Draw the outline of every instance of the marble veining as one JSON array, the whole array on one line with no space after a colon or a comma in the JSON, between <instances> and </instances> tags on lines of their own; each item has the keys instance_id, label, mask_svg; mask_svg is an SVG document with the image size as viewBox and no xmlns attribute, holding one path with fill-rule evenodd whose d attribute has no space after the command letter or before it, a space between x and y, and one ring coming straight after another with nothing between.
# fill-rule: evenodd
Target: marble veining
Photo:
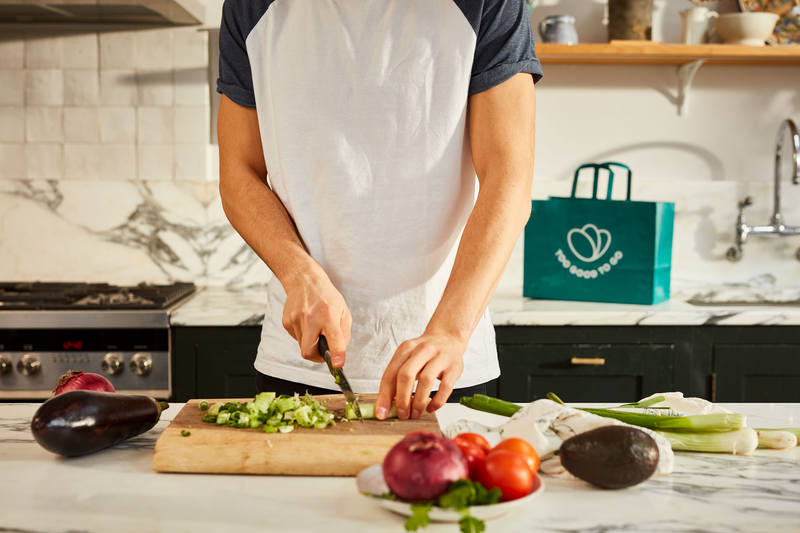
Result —
<instances>
[{"instance_id":1,"label":"marble veining","mask_svg":"<svg viewBox=\"0 0 800 533\"><path fill-rule=\"evenodd\" d=\"M402 533L404 519L368 502L358 494L353 478L162 474L151 471L154 441L183 405L173 403L153 430L122 445L86 457L61 459L40 448L30 436L29 422L39 404L0 404L0 531L57 533L84 531L208 533L214 532L313 531L367 533ZM561 533L796 533L800 524L800 448L785 451L760 449L750 456L676 452L674 472L621 491L600 490L578 480L547 477L547 490L530 504L486 524L486 533L529 533L533 531ZM746 414L750 427L786 427L796 425L800 415L800 404L721 404L732 411ZM464 418L494 426L505 419L449 403L436 414L442 427ZM456 524L431 524L424 533L457 533ZM313 505L309 505L309 491L313 491Z\"/></svg>"},{"instance_id":2,"label":"marble veining","mask_svg":"<svg viewBox=\"0 0 800 533\"><path fill-rule=\"evenodd\" d=\"M269 280L269 271L219 212L219 197L214 184L131 181L100 182L11 180L0 182L0 221L5 238L0 241L0 253L14 260L0 266L0 278L8 280L95 280L121 283L193 281L201 285L260 286ZM32 248L32 257L25 256L24 250Z\"/></svg>"}]
</instances>

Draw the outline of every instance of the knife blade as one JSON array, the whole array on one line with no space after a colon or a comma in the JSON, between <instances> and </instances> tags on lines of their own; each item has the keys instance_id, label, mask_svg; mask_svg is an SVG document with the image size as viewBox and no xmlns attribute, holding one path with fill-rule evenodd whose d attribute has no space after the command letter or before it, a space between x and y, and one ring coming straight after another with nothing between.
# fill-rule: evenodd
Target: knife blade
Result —
<instances>
[{"instance_id":1,"label":"knife blade","mask_svg":"<svg viewBox=\"0 0 800 533\"><path fill-rule=\"evenodd\" d=\"M336 368L332 365L331 356L327 341L324 335L319 335L318 348L320 354L324 359L332 376L334 377L335 381L342 391L346 399L348 404L361 422L364 422L357 398L353 392L341 368Z\"/></svg>"}]
</instances>

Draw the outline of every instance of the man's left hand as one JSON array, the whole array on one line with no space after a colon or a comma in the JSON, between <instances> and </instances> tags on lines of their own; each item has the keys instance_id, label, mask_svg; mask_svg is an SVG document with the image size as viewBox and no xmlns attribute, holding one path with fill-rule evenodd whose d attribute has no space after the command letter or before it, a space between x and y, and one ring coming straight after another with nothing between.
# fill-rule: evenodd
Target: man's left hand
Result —
<instances>
[{"instance_id":1,"label":"man's left hand","mask_svg":"<svg viewBox=\"0 0 800 533\"><path fill-rule=\"evenodd\" d=\"M389 411L393 398L396 403L397 415L399 419L419 418L426 408L429 413L433 413L444 405L452 392L456 382L463 372L463 355L469 342L444 333L426 333L419 337L403 342L397 349L382 377L376 407L376 418L385 419ZM440 380L440 385L434 399L429 398L436 379ZM412 394L417 381L416 393Z\"/></svg>"}]
</instances>

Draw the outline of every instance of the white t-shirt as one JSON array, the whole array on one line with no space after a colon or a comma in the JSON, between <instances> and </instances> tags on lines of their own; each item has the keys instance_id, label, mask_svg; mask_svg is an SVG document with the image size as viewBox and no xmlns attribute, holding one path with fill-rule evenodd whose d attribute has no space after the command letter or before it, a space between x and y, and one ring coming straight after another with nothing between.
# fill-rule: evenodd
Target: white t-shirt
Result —
<instances>
[{"instance_id":1,"label":"white t-shirt","mask_svg":"<svg viewBox=\"0 0 800 533\"><path fill-rule=\"evenodd\" d=\"M343 296L354 319L344 369L355 392L377 392L383 372L400 342L421 336L438 304L450 275L459 240L477 195L477 181L472 161L467 124L467 97L497 85L520 72L530 72L535 82L541 77L524 0L225 0L221 30L218 90L240 105L256 108L270 186L294 221L305 246ZM273 278L255 368L272 377L337 390L326 366L301 359L299 345L281 326L286 293L278 280ZM487 310L472 335L464 356L464 371L455 388L480 384L500 376L494 330Z\"/></svg>"}]
</instances>

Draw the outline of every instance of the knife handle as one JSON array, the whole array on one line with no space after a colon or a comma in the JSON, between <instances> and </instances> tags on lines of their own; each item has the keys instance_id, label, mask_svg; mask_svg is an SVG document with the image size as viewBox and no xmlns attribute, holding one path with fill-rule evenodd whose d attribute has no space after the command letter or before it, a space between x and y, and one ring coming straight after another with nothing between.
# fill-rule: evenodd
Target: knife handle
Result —
<instances>
[{"instance_id":1,"label":"knife handle","mask_svg":"<svg viewBox=\"0 0 800 533\"><path fill-rule=\"evenodd\" d=\"M324 358L325 354L325 352L329 352L329 347L326 339L324 335L320 334L319 336L318 343L318 348L320 356Z\"/></svg>"}]
</instances>

